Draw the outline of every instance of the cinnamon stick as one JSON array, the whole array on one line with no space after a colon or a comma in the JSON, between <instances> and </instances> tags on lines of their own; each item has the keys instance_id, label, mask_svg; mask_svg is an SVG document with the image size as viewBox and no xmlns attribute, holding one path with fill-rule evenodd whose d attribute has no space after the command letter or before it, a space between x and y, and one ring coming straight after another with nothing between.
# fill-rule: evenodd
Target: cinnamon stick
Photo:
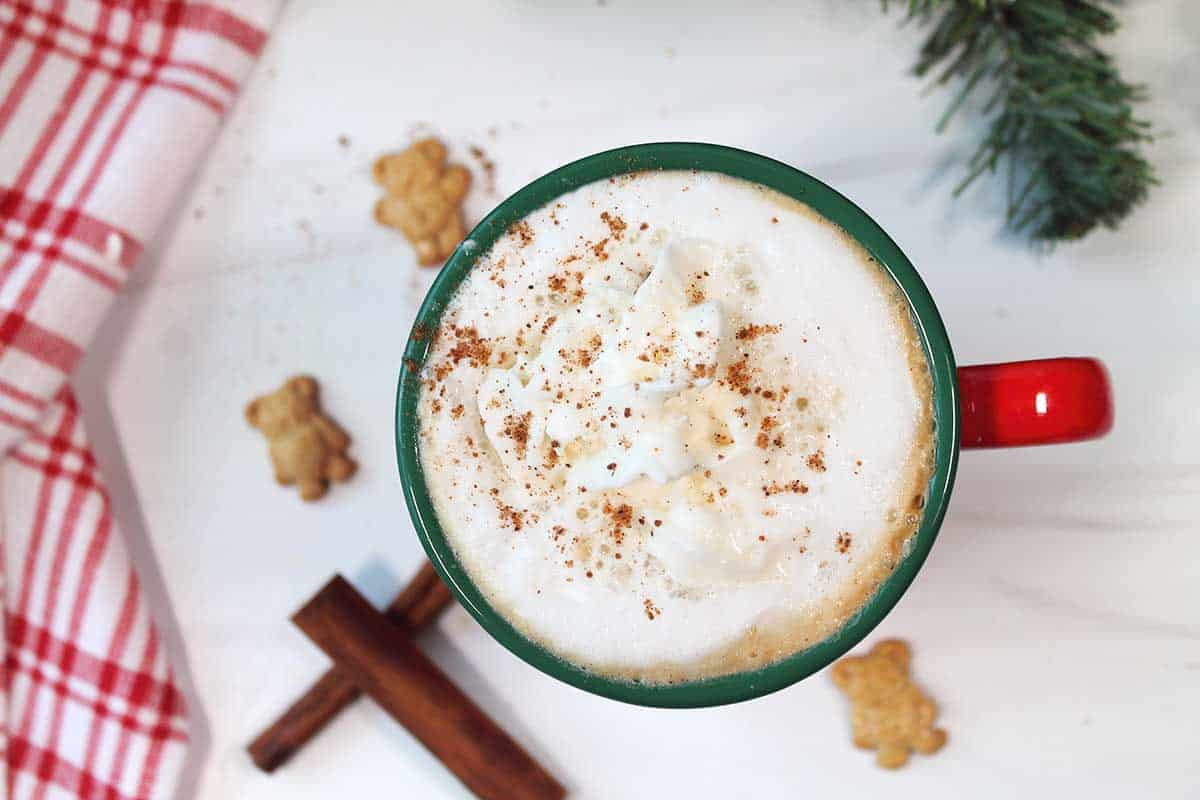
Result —
<instances>
[{"instance_id":1,"label":"cinnamon stick","mask_svg":"<svg viewBox=\"0 0 1200 800\"><path fill-rule=\"evenodd\" d=\"M285 763L334 718L360 696L361 692L347 673L336 665L324 673L315 683L249 745L247 749L254 763L265 772L271 772ZM427 560L414 577L392 601L385 611L386 616L409 636L414 636L430 624L451 601L451 593Z\"/></svg>"},{"instance_id":2,"label":"cinnamon stick","mask_svg":"<svg viewBox=\"0 0 1200 800\"><path fill-rule=\"evenodd\" d=\"M340 576L335 576L315 597L292 617L294 623L345 671L361 689L405 727L482 800L561 800L566 790L457 687L399 628L391 623Z\"/></svg>"}]
</instances>

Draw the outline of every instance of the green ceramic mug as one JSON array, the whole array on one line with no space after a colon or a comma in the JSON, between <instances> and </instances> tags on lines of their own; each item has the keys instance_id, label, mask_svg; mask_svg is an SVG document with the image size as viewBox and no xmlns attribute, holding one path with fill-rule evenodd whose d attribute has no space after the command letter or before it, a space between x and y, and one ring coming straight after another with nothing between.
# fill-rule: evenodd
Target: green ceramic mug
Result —
<instances>
[{"instance_id":1,"label":"green ceramic mug","mask_svg":"<svg viewBox=\"0 0 1200 800\"><path fill-rule=\"evenodd\" d=\"M718 145L694 143L656 143L625 147L589 156L556 169L519 190L486 216L446 262L417 313L413 330L435 330L446 305L477 260L514 223L563 194L600 179L641 170L698 170L724 173L773 188L804 203L845 230L889 273L905 294L923 345L932 378L937 462L929 483L922 523L905 557L867 602L840 630L814 645L761 668L719 677L671 685L642 684L604 677L563 660L527 638L493 608L469 576L442 531L422 473L419 456L417 406L421 385L418 375L431 345L427 336L409 337L401 370L396 409L396 438L401 482L414 526L428 557L458 600L493 637L517 656L551 676L595 694L640 705L675 708L712 706L750 699L784 688L822 669L859 643L893 608L919 571L937 536L951 494L960 447L1047 443L1091 438L1107 431L1113 418L1104 368L1091 359L1058 359L957 369L941 317L923 281L899 247L868 215L832 188L793 167L757 154Z\"/></svg>"}]
</instances>

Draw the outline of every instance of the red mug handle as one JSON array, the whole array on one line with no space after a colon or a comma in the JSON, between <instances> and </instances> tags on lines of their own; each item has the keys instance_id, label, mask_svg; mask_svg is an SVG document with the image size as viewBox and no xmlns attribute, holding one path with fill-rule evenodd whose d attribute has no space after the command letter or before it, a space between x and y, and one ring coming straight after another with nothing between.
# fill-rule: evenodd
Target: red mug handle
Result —
<instances>
[{"instance_id":1,"label":"red mug handle","mask_svg":"<svg viewBox=\"0 0 1200 800\"><path fill-rule=\"evenodd\" d=\"M1095 438L1106 434L1113 425L1113 405L1107 372L1099 361L1091 358L1056 358L964 367L957 370L961 402L961 448L988 448L1071 442Z\"/></svg>"}]
</instances>

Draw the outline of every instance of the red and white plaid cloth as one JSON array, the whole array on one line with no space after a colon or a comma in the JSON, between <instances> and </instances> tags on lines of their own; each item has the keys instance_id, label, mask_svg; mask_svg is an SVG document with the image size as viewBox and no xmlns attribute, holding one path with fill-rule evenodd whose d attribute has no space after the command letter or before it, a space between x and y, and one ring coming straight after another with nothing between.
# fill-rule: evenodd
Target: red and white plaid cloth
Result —
<instances>
[{"instance_id":1,"label":"red and white plaid cloth","mask_svg":"<svg viewBox=\"0 0 1200 800\"><path fill-rule=\"evenodd\" d=\"M146 243L188 179L265 41L277 0L231 0L205 3L171 0L0 0L0 455L0 492L4 633L0 646L0 736L2 783L7 798L166 798L173 795L186 750L187 726L183 701L109 505L69 384L70 375Z\"/></svg>"}]
</instances>

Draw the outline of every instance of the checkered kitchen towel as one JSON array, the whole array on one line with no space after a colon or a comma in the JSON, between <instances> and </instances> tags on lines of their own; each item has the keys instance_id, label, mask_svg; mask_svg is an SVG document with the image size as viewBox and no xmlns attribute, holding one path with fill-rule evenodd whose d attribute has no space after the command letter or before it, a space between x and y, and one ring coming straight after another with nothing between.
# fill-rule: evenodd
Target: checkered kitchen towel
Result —
<instances>
[{"instance_id":1,"label":"checkered kitchen towel","mask_svg":"<svg viewBox=\"0 0 1200 800\"><path fill-rule=\"evenodd\" d=\"M0 457L0 528L4 636L0 643L0 782L8 798L167 798L173 794L187 745L185 708L101 482L69 384L70 376L106 311L206 147L263 45L277 0L0 0Z\"/></svg>"}]
</instances>

